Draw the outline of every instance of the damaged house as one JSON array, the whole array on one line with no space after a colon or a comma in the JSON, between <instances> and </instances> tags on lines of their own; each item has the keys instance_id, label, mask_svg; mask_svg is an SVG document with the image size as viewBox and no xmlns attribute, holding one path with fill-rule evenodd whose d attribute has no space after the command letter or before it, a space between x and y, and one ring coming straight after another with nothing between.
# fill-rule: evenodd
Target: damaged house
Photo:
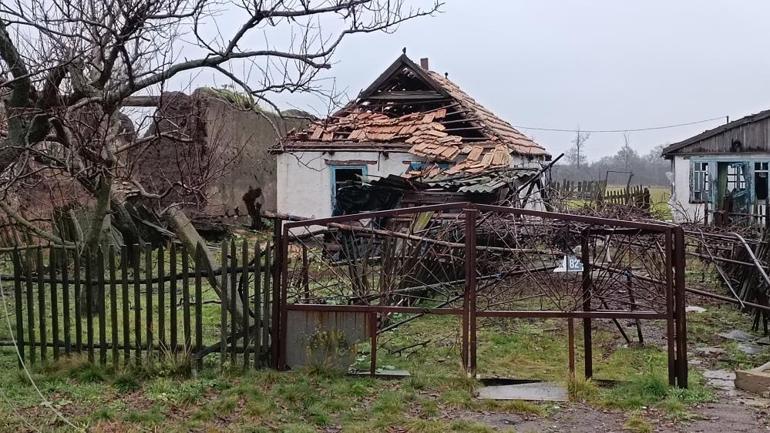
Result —
<instances>
[{"instance_id":1,"label":"damaged house","mask_svg":"<svg viewBox=\"0 0 770 433\"><path fill-rule=\"evenodd\" d=\"M428 59L422 59L420 66L402 55L353 101L326 119L314 122L304 129L292 132L273 149L277 159L277 208L279 212L309 217L323 217L335 214L408 205L465 200L522 205L519 195L532 195L544 162L550 160L549 152L474 100L445 76L429 70ZM340 209L340 195L353 184L371 191L387 191L374 200L364 198L346 209Z\"/></svg>"},{"instance_id":2,"label":"damaged house","mask_svg":"<svg viewBox=\"0 0 770 433\"><path fill-rule=\"evenodd\" d=\"M673 189L670 203L676 221L689 221L712 222L720 224L731 223L766 223L768 204L768 170L770 162L770 109L725 124L664 148L662 155L671 161L673 176Z\"/></svg>"}]
</instances>

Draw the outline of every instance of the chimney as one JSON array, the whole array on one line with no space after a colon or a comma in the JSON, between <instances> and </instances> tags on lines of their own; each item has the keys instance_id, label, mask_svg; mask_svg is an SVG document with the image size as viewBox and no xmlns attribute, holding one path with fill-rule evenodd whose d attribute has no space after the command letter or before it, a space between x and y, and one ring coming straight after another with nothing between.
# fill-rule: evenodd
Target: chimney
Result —
<instances>
[{"instance_id":1,"label":"chimney","mask_svg":"<svg viewBox=\"0 0 770 433\"><path fill-rule=\"evenodd\" d=\"M421 58L420 60L420 64L421 68L427 71L428 69L429 71L429 60L426 56L426 58Z\"/></svg>"}]
</instances>

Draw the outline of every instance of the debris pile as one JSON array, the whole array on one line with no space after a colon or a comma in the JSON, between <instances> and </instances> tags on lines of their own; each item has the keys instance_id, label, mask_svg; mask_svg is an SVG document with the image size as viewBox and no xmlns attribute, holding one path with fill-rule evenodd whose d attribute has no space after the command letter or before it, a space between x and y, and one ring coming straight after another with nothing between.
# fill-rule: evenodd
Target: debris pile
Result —
<instances>
[{"instance_id":1,"label":"debris pile","mask_svg":"<svg viewBox=\"0 0 770 433\"><path fill-rule=\"evenodd\" d=\"M406 176L427 179L441 174L480 173L486 170L528 165L532 162L549 160L550 156L545 149L477 102L446 77L416 65L405 56L401 57L354 101L323 121L315 122L303 130L291 132L275 150L276 152L315 151L407 152L417 157L406 171Z\"/></svg>"}]
</instances>

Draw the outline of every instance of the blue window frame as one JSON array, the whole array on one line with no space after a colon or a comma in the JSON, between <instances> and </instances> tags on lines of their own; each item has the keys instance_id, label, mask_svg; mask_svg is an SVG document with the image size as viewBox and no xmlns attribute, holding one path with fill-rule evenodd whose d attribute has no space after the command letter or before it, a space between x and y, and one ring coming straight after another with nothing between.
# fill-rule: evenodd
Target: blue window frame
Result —
<instances>
[{"instance_id":1,"label":"blue window frame","mask_svg":"<svg viewBox=\"0 0 770 433\"><path fill-rule=\"evenodd\" d=\"M366 165L343 165L335 166L330 166L331 174L330 178L331 182L330 188L331 190L331 206L333 210L336 199L336 194L340 187L351 181L360 181L360 177L366 177L368 173Z\"/></svg>"}]
</instances>

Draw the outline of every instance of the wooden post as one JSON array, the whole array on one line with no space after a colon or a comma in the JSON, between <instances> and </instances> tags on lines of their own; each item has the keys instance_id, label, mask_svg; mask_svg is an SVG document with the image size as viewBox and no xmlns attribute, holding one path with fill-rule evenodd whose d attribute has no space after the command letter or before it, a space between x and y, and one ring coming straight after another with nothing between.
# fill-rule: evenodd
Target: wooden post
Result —
<instances>
[{"instance_id":1,"label":"wooden post","mask_svg":"<svg viewBox=\"0 0 770 433\"><path fill-rule=\"evenodd\" d=\"M105 265L103 250L99 247L97 254L97 303L99 331L99 362L102 366L106 364L107 356L106 325L106 302Z\"/></svg>"},{"instance_id":2,"label":"wooden post","mask_svg":"<svg viewBox=\"0 0 770 433\"><path fill-rule=\"evenodd\" d=\"M202 262L204 254L202 250L203 246L199 243L196 247L195 258L195 338L195 361L194 365L198 371L203 365L203 361L200 353L203 347L202 338L203 338L202 321L202 273Z\"/></svg>"},{"instance_id":3,"label":"wooden post","mask_svg":"<svg viewBox=\"0 0 770 433\"><path fill-rule=\"evenodd\" d=\"M138 366L141 362L142 341L141 314L141 307L142 303L141 298L140 284L141 262L141 255L142 251L138 245L133 245L134 253L133 255L136 265L133 270L134 298L134 315L135 349L135 359Z\"/></svg>"},{"instance_id":4,"label":"wooden post","mask_svg":"<svg viewBox=\"0 0 770 433\"><path fill-rule=\"evenodd\" d=\"M186 244L181 244L182 270L182 294L183 316L183 322L184 354L189 354L191 351L191 344L192 340L191 331L190 301L189 272L189 258Z\"/></svg>"},{"instance_id":5,"label":"wooden post","mask_svg":"<svg viewBox=\"0 0 770 433\"><path fill-rule=\"evenodd\" d=\"M57 285L56 281L57 277L56 270L56 250L54 246L49 246L49 264L50 286L51 308L52 341L53 356L54 360L58 360L60 351L59 350L59 322L58 299Z\"/></svg>"},{"instance_id":6,"label":"wooden post","mask_svg":"<svg viewBox=\"0 0 770 433\"><path fill-rule=\"evenodd\" d=\"M228 267L227 242L223 240L221 250L221 260L222 266L221 283L221 290L225 295L221 296L220 321L220 367L223 368L225 363L227 344L227 303L226 301L228 298L226 294L228 282L227 273Z\"/></svg>"},{"instance_id":7,"label":"wooden post","mask_svg":"<svg viewBox=\"0 0 770 433\"><path fill-rule=\"evenodd\" d=\"M110 299L111 338L112 340L112 358L113 366L117 368L119 361L118 314L117 313L117 283L115 257L115 251L113 246L109 246L109 253L108 263L109 271Z\"/></svg>"},{"instance_id":8,"label":"wooden post","mask_svg":"<svg viewBox=\"0 0 770 433\"><path fill-rule=\"evenodd\" d=\"M269 261L267 266L271 266L268 273L272 272L272 313L271 340L271 360L273 368L280 369L281 365L280 344L280 312L281 292L280 294L281 254L279 250L281 245L282 223L280 219L276 218L273 221L273 245L275 253L271 265ZM264 290L268 290L267 284ZM269 256L269 251L265 253Z\"/></svg>"},{"instance_id":9,"label":"wooden post","mask_svg":"<svg viewBox=\"0 0 770 433\"><path fill-rule=\"evenodd\" d=\"M244 369L249 368L249 348L250 336L249 315L250 317L249 308L250 304L249 299L249 282L248 259L248 243L245 239L242 243L242 256L241 264L242 270L241 285L242 293L241 291L243 311L242 323L243 341L243 351Z\"/></svg>"},{"instance_id":10,"label":"wooden post","mask_svg":"<svg viewBox=\"0 0 770 433\"><path fill-rule=\"evenodd\" d=\"M157 286L158 326L158 340L161 353L164 354L168 349L166 337L165 302L165 258L165 250L160 246L157 251L157 270L158 282Z\"/></svg>"},{"instance_id":11,"label":"wooden post","mask_svg":"<svg viewBox=\"0 0 770 433\"><path fill-rule=\"evenodd\" d=\"M24 265L26 285L25 286L26 291L27 323L28 337L30 357L30 361L34 364L36 355L35 335L34 324L34 293L31 272L31 262L30 257L32 250L28 248L25 252L25 265Z\"/></svg>"},{"instance_id":12,"label":"wooden post","mask_svg":"<svg viewBox=\"0 0 770 433\"><path fill-rule=\"evenodd\" d=\"M263 352L266 359L266 363L272 362L271 365L275 366L275 358L270 359L271 353L271 345L275 343L270 341L271 336L269 323L271 323L271 292L270 287L271 270L270 266L271 260L271 247L269 239L265 245L264 256L264 265L262 269L263 281L262 289L264 298L262 304L263 311L262 316L262 330Z\"/></svg>"},{"instance_id":13,"label":"wooden post","mask_svg":"<svg viewBox=\"0 0 770 433\"><path fill-rule=\"evenodd\" d=\"M146 306L146 349L147 351L146 356L150 364L152 361L152 354L154 341L153 328L153 301L152 296L153 292L152 287L152 251L148 245L144 250L145 258L145 270Z\"/></svg>"},{"instance_id":14,"label":"wooden post","mask_svg":"<svg viewBox=\"0 0 770 433\"><path fill-rule=\"evenodd\" d=\"M236 300L238 297L238 280L237 282L238 275L237 268L238 264L236 247L233 239L231 239L230 246L230 260L231 264L230 277L230 292L228 299L230 303L230 311L237 311L238 307ZM238 318L236 314L231 314L230 327L230 349L231 365L235 366L236 362L237 336Z\"/></svg>"},{"instance_id":15,"label":"wooden post","mask_svg":"<svg viewBox=\"0 0 770 433\"><path fill-rule=\"evenodd\" d=\"M176 245L172 243L169 250L169 273L171 280L170 279L169 296L170 296L169 303L170 344L170 348L173 354L174 359L176 360L178 351L177 310L177 277L177 256Z\"/></svg>"},{"instance_id":16,"label":"wooden post","mask_svg":"<svg viewBox=\"0 0 770 433\"><path fill-rule=\"evenodd\" d=\"M45 361L47 357L47 340L46 317L46 308L45 293L43 265L43 258L42 249L39 245L36 249L36 271L38 284L37 285L38 297L39 329L40 353L41 361Z\"/></svg>"},{"instance_id":17,"label":"wooden post","mask_svg":"<svg viewBox=\"0 0 770 433\"><path fill-rule=\"evenodd\" d=\"M20 358L19 363L19 367L21 367L25 357L23 318L23 310L22 305L23 301L21 283L21 275L19 251L17 247L15 247L13 253L14 292L14 299L16 326L15 333L16 345Z\"/></svg>"},{"instance_id":18,"label":"wooden post","mask_svg":"<svg viewBox=\"0 0 770 433\"><path fill-rule=\"evenodd\" d=\"M261 282L262 274L260 246L258 239L254 246L254 305L253 303L254 313L255 330L254 337L254 369L261 367L263 352L263 346L264 342L261 336L261 329L267 325L263 322L262 311L262 297Z\"/></svg>"},{"instance_id":19,"label":"wooden post","mask_svg":"<svg viewBox=\"0 0 770 433\"><path fill-rule=\"evenodd\" d=\"M123 331L123 347L124 365L128 365L130 361L131 350L130 337L129 295L128 270L128 246L122 245L120 251L121 280L122 306L122 313L121 315Z\"/></svg>"},{"instance_id":20,"label":"wooden post","mask_svg":"<svg viewBox=\"0 0 770 433\"><path fill-rule=\"evenodd\" d=\"M63 316L64 350L66 354L70 354L72 349L71 346L71 329L70 306L70 296L68 268L69 264L67 249L61 249L62 265L62 294Z\"/></svg>"}]
</instances>

